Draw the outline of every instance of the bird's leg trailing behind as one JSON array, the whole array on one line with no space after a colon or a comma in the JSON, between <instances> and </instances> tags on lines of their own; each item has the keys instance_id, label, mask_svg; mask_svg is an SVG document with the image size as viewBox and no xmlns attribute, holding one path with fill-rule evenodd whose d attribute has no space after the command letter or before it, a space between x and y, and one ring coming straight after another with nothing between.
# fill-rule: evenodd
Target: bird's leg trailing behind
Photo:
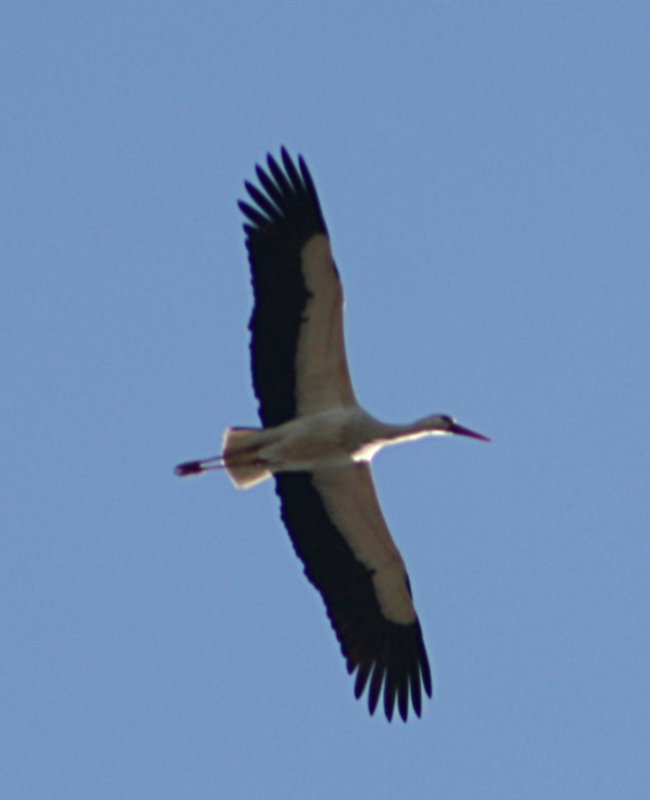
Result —
<instances>
[{"instance_id":1,"label":"bird's leg trailing behind","mask_svg":"<svg viewBox=\"0 0 650 800\"><path fill-rule=\"evenodd\" d=\"M207 471L225 468L224 463L218 463L223 460L223 456L216 456L201 460L196 460L182 463L176 466L174 471L177 476L182 477L198 474Z\"/></svg>"},{"instance_id":2,"label":"bird's leg trailing behind","mask_svg":"<svg viewBox=\"0 0 650 800\"><path fill-rule=\"evenodd\" d=\"M205 459L186 462L179 465L174 469L177 476L184 477L218 469L226 469L236 488L249 488L268 478L271 474L268 468L268 462L259 456L260 449L267 441L262 430L254 428L230 428L224 433L223 450L221 455Z\"/></svg>"}]
</instances>

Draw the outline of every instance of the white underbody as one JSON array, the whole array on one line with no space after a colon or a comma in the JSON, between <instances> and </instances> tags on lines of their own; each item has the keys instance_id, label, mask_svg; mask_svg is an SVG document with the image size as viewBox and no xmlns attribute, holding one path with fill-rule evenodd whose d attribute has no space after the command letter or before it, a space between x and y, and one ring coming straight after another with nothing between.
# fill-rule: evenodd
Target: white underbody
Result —
<instances>
[{"instance_id":1,"label":"white underbody","mask_svg":"<svg viewBox=\"0 0 650 800\"><path fill-rule=\"evenodd\" d=\"M245 438L247 461L253 459L269 473L293 471L312 471L325 468L345 466L355 462L369 462L382 447L404 441L416 439L436 433L436 431L406 429L407 426L389 425L378 421L358 406L346 408L339 408L297 418L278 426L265 429L246 429Z\"/></svg>"}]
</instances>

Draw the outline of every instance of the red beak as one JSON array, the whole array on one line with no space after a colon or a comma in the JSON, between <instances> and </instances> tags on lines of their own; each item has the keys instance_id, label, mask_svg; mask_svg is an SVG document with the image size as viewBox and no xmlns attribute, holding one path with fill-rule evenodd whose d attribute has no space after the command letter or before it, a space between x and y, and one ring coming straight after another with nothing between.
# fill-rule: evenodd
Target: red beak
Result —
<instances>
[{"instance_id":1,"label":"red beak","mask_svg":"<svg viewBox=\"0 0 650 800\"><path fill-rule=\"evenodd\" d=\"M462 435L478 439L487 442L491 442L490 438L481 434L459 425L455 423L453 423L449 430L452 434Z\"/></svg>"}]
</instances>

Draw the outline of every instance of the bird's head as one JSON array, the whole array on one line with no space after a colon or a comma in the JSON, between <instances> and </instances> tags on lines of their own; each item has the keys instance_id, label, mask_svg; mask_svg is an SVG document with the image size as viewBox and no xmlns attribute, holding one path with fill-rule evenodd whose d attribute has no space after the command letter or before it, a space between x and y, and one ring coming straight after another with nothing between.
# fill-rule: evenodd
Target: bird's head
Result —
<instances>
[{"instance_id":1,"label":"bird's head","mask_svg":"<svg viewBox=\"0 0 650 800\"><path fill-rule=\"evenodd\" d=\"M490 438L479 433L473 431L458 424L451 416L438 414L429 416L424 418L418 422L418 427L422 430L435 434L462 435L478 439L483 441L490 442Z\"/></svg>"}]
</instances>

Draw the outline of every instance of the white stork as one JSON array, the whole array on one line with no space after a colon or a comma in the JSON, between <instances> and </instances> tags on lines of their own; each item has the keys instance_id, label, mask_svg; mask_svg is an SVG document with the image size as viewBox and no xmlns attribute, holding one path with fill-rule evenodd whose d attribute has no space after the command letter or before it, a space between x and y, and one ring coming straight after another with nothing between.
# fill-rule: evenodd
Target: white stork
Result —
<instances>
[{"instance_id":1,"label":"white stork","mask_svg":"<svg viewBox=\"0 0 650 800\"><path fill-rule=\"evenodd\" d=\"M382 691L385 715L391 721L396 700L401 718L406 722L410 703L420 717L423 689L430 698L432 691L431 673L405 565L385 523L374 488L369 461L382 447L431 435L459 434L489 441L486 437L460 426L448 415L432 415L406 425L385 424L372 417L358 405L348 371L343 334L343 293L314 183L302 157L296 165L283 147L280 164L269 154L266 168L255 168L261 189L246 181L246 188L254 205L241 201L255 302L250 322L252 373L263 428L231 428L225 432L222 455L177 466L176 474L183 476L224 467L237 487L248 488L274 475L283 519L307 577L320 592L350 673L356 672L354 694L359 699L368 684L368 708L373 715Z\"/></svg>"}]
</instances>

